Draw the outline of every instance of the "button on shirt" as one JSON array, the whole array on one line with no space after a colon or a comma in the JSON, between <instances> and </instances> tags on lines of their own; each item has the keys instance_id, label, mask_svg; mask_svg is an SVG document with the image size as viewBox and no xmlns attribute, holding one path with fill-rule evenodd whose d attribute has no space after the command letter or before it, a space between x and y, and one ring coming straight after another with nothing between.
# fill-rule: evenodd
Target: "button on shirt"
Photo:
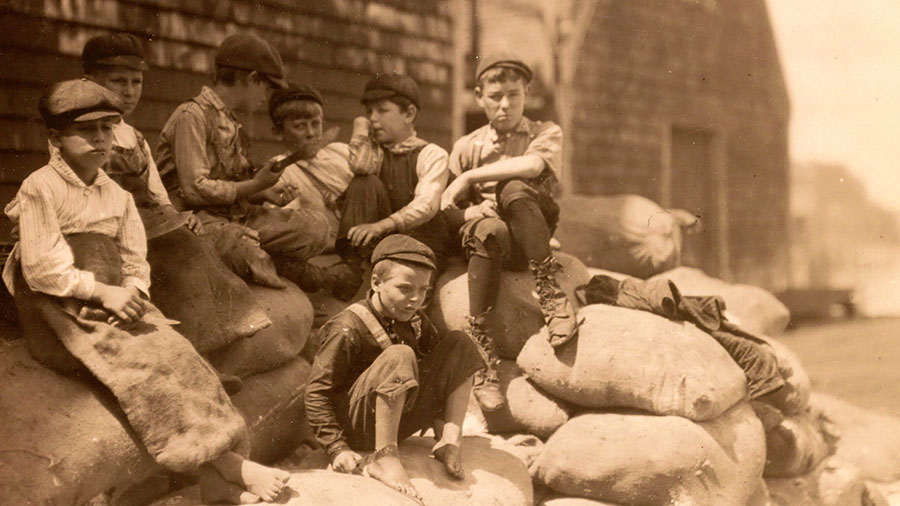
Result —
<instances>
[{"instance_id":1,"label":"button on shirt","mask_svg":"<svg viewBox=\"0 0 900 506\"><path fill-rule=\"evenodd\" d=\"M561 176L563 134L560 127L552 122L533 121L523 117L517 127L505 133L499 133L490 123L462 137L455 143L449 158L449 171L458 177L463 172L513 157L527 155L536 155L544 161L546 169L551 170L558 180ZM476 189L487 199L495 200L496 180L477 184Z\"/></svg>"},{"instance_id":2,"label":"button on shirt","mask_svg":"<svg viewBox=\"0 0 900 506\"><path fill-rule=\"evenodd\" d=\"M75 268L73 255L63 235L89 232L102 234L116 240L123 263L123 286L134 286L147 295L150 284L150 269L146 259L146 235L131 195L116 184L100 169L91 185L86 185L55 151L47 165L28 176L22 184L14 200L7 205L4 212L17 227L19 239L3 270L3 279L12 294L15 268L20 265L25 279L33 290L60 297L73 297L85 300L93 295L95 284L93 273Z\"/></svg>"}]
</instances>

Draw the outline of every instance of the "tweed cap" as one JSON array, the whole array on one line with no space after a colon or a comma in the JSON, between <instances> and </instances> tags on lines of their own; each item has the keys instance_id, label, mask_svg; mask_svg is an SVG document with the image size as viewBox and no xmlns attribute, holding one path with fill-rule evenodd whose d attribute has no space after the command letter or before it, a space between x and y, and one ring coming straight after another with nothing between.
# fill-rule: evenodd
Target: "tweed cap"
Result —
<instances>
[{"instance_id":1,"label":"tweed cap","mask_svg":"<svg viewBox=\"0 0 900 506\"><path fill-rule=\"evenodd\" d=\"M240 32L227 37L219 46L215 59L215 65L259 72L281 88L287 88L287 83L284 78L285 70L281 56L270 44L255 34L244 32Z\"/></svg>"},{"instance_id":2,"label":"tweed cap","mask_svg":"<svg viewBox=\"0 0 900 506\"><path fill-rule=\"evenodd\" d=\"M116 66L123 66L134 70L145 71L149 69L144 60L144 48L142 43L135 35L124 33L112 33L93 37L86 42L82 52L82 63L86 68L93 65Z\"/></svg>"},{"instance_id":3,"label":"tweed cap","mask_svg":"<svg viewBox=\"0 0 900 506\"><path fill-rule=\"evenodd\" d=\"M490 69L497 67L502 67L514 69L524 74L527 82L531 82L533 75L531 68L520 59L517 55L507 52L492 53L482 58L481 58L476 70L476 82L480 79L483 73Z\"/></svg>"},{"instance_id":4,"label":"tweed cap","mask_svg":"<svg viewBox=\"0 0 900 506\"><path fill-rule=\"evenodd\" d=\"M418 108L420 107L419 92L417 84L411 77L404 75L391 74L389 75L379 75L369 80L366 85L362 98L363 103L396 97L402 97L410 101Z\"/></svg>"},{"instance_id":5,"label":"tweed cap","mask_svg":"<svg viewBox=\"0 0 900 506\"><path fill-rule=\"evenodd\" d=\"M409 236L402 234L392 234L381 240L375 248L372 254L371 261L372 266L383 260L394 260L414 263L428 268L434 270L436 267L435 255L431 249L423 243Z\"/></svg>"},{"instance_id":6,"label":"tweed cap","mask_svg":"<svg viewBox=\"0 0 900 506\"><path fill-rule=\"evenodd\" d=\"M307 100L316 102L321 105L324 105L323 99L317 89L309 85L293 83L288 83L287 88L278 90L272 93L268 103L268 109L270 116L274 116L274 113L277 107L287 102L295 100Z\"/></svg>"},{"instance_id":7,"label":"tweed cap","mask_svg":"<svg viewBox=\"0 0 900 506\"><path fill-rule=\"evenodd\" d=\"M115 93L99 84L85 78L59 82L49 87L40 100L38 106L39 111L46 124L49 128L63 128L73 122L89 121L103 118L120 116L124 110L120 97Z\"/></svg>"}]
</instances>

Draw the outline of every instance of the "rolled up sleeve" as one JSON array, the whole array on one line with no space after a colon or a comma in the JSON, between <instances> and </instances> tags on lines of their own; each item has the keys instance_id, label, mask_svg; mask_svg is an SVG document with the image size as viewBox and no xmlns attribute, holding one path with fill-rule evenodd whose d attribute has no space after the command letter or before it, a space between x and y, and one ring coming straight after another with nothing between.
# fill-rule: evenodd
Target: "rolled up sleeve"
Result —
<instances>
[{"instance_id":1,"label":"rolled up sleeve","mask_svg":"<svg viewBox=\"0 0 900 506\"><path fill-rule=\"evenodd\" d=\"M553 171L559 179L562 174L562 165L563 133L561 128L554 123L544 123L540 125L534 138L532 139L523 155L535 155L544 161L545 167Z\"/></svg>"},{"instance_id":2,"label":"rolled up sleeve","mask_svg":"<svg viewBox=\"0 0 900 506\"><path fill-rule=\"evenodd\" d=\"M236 183L232 181L220 180L210 178L211 164L206 152L207 142L206 124L202 111L190 107L182 110L175 120L173 142L174 155L180 189L186 202L193 206L218 206L232 204L236 198Z\"/></svg>"}]
</instances>

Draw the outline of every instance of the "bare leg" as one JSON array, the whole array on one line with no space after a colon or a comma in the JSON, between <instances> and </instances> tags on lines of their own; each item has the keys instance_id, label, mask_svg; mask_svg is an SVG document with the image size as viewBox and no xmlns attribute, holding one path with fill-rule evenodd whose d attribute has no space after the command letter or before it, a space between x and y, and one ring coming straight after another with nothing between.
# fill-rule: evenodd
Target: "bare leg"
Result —
<instances>
[{"instance_id":1,"label":"bare leg","mask_svg":"<svg viewBox=\"0 0 900 506\"><path fill-rule=\"evenodd\" d=\"M447 399L444 412L447 419L440 431L435 433L440 435L440 439L435 445L432 452L436 459L442 461L448 474L457 479L463 479L465 475L462 463L460 449L461 427L465 417L467 406L473 383L472 376L453 391Z\"/></svg>"},{"instance_id":2,"label":"bare leg","mask_svg":"<svg viewBox=\"0 0 900 506\"><path fill-rule=\"evenodd\" d=\"M208 464L201 467L200 474L200 487L201 499L203 503L210 504L226 503L229 504L253 504L261 501L260 497L247 491L236 484L226 480L217 470L214 466Z\"/></svg>"},{"instance_id":3,"label":"bare leg","mask_svg":"<svg viewBox=\"0 0 900 506\"><path fill-rule=\"evenodd\" d=\"M271 501L275 499L284 487L290 475L287 471L268 467L246 459L233 452L229 452L224 455L210 462L221 474L227 480L242 486L249 492L258 496L264 501Z\"/></svg>"},{"instance_id":4,"label":"bare leg","mask_svg":"<svg viewBox=\"0 0 900 506\"><path fill-rule=\"evenodd\" d=\"M369 476L376 479L397 490L421 502L422 498L411 482L399 458L399 453L397 449L397 442L400 421L406 397L406 392L390 397L377 394L375 405L375 451L372 461L365 465L363 471Z\"/></svg>"}]
</instances>

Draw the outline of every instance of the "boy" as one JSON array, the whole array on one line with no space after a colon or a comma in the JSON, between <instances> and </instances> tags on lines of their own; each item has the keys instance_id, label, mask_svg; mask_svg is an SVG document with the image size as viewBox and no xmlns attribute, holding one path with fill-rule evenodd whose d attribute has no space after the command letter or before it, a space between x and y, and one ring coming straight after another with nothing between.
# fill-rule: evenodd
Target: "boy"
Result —
<instances>
[{"instance_id":1,"label":"boy","mask_svg":"<svg viewBox=\"0 0 900 506\"><path fill-rule=\"evenodd\" d=\"M438 440L432 451L452 477L464 477L459 447L461 429L474 373L485 366L478 347L461 331L440 336L421 311L436 266L434 254L426 245L406 235L394 234L382 240L373 250L371 290L364 301L354 303L320 328L321 346L315 358L306 388L306 414L317 438L326 450L334 469L340 472L361 472L421 501L399 459L397 442L420 430L433 426ZM364 460L356 451L375 450Z\"/></svg>"},{"instance_id":2,"label":"boy","mask_svg":"<svg viewBox=\"0 0 900 506\"><path fill-rule=\"evenodd\" d=\"M414 79L404 75L375 76L366 84L362 99L368 117L356 117L350 147L350 166L355 175L348 186L341 211L341 220L336 243L337 250L346 263L357 271L357 287L361 282L362 270L359 266L366 260L378 239L390 233L399 232L413 236L430 247L436 256L438 273L445 267L447 236L442 217L438 216L440 197L448 180L447 151L434 144L420 139L415 132L415 122L420 108L419 91Z\"/></svg>"},{"instance_id":3,"label":"boy","mask_svg":"<svg viewBox=\"0 0 900 506\"><path fill-rule=\"evenodd\" d=\"M329 141L337 131L330 131L328 135L323 133L324 114L323 109L324 104L319 91L309 85L291 84L288 88L274 92L269 101L269 113L275 135L283 144L288 152L276 156L272 161L280 161L291 153L300 153L301 158L284 169L278 183L266 191L268 200L287 209L307 209L321 214L328 221L329 233L326 251L334 250L340 220L339 201L353 175L349 166L349 149L347 144ZM345 263L339 263L327 268L319 268L311 264L306 265L303 273L311 287L324 289L342 300L351 298L359 288L358 276Z\"/></svg>"},{"instance_id":4,"label":"boy","mask_svg":"<svg viewBox=\"0 0 900 506\"><path fill-rule=\"evenodd\" d=\"M535 278L541 306L552 346L560 346L575 336L577 328L574 307L560 288L554 274L560 267L551 253L550 240L558 219L559 209L552 196L561 166L562 130L552 122L534 122L523 116L525 100L529 91L532 73L529 67L514 55L500 55L482 59L477 69L475 96L490 123L457 140L450 156L450 169L456 178L443 193L441 206L451 227L460 231L468 259L469 301L469 333L484 348L490 365L474 392L482 408L489 411L499 409L504 402L494 369L497 359L494 344L486 328L489 314L496 304L499 292L501 268L523 270L529 265ZM458 208L470 204L464 211Z\"/></svg>"},{"instance_id":5,"label":"boy","mask_svg":"<svg viewBox=\"0 0 900 506\"><path fill-rule=\"evenodd\" d=\"M320 214L301 209L288 210L261 206L268 196L264 191L275 185L279 178L269 162L255 173L249 160L242 127L235 118L233 110L252 112L264 105L272 91L286 86L281 57L266 41L250 33L237 33L225 39L216 53L214 82L211 87L204 86L199 95L178 107L161 130L158 151L160 174L176 206L182 209L194 210L207 232L212 235L221 256L237 273L251 275L256 282L273 287L284 287L275 269L303 288L303 280L292 274L301 271L306 259L324 250L328 232L327 223Z\"/></svg>"},{"instance_id":6,"label":"boy","mask_svg":"<svg viewBox=\"0 0 900 506\"><path fill-rule=\"evenodd\" d=\"M247 426L229 400L211 368L185 339L161 322L161 316L147 300L149 277L144 230L131 195L113 182L101 168L111 152L113 125L119 121L124 108L117 94L87 79L58 82L42 97L38 108L49 130L49 140L56 149L47 165L30 174L5 212L18 228L19 240L4 269L4 281L16 300L30 351L46 365L33 342L43 338L45 347L56 347L69 354L67 365L77 361L108 388L119 402L129 422L156 462L179 473L200 469L204 500L242 502L274 499L285 485L287 473L246 460ZM89 271L78 264L104 265Z\"/></svg>"}]
</instances>

